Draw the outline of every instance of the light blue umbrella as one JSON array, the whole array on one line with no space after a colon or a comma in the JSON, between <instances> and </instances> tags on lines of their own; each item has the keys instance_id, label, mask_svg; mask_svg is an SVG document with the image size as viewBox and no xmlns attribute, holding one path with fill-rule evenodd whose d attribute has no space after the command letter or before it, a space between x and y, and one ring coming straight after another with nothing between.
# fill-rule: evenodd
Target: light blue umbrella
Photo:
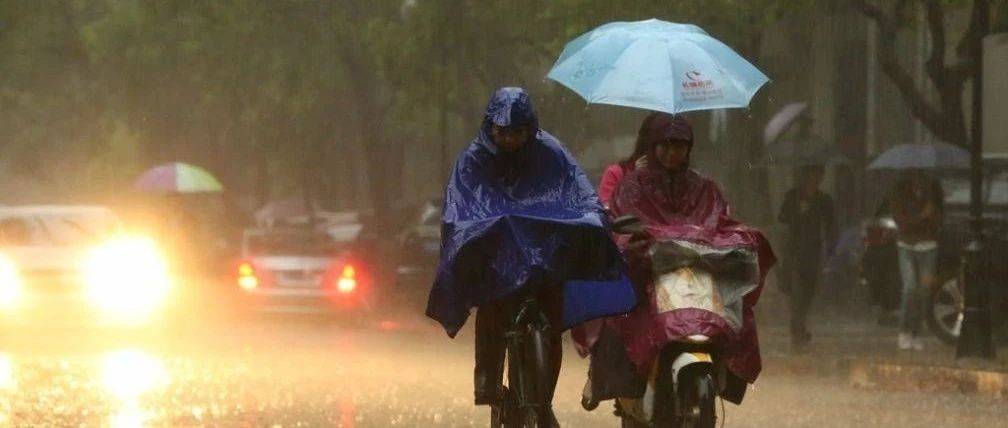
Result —
<instances>
[{"instance_id":1,"label":"light blue umbrella","mask_svg":"<svg viewBox=\"0 0 1008 428\"><path fill-rule=\"evenodd\" d=\"M572 89L589 102L634 107L671 113L699 110L746 107L759 88L769 81L768 77L723 43L717 40L695 25L671 23L655 19L645 21L608 23L584 34L567 44L548 77Z\"/></svg>"}]
</instances>

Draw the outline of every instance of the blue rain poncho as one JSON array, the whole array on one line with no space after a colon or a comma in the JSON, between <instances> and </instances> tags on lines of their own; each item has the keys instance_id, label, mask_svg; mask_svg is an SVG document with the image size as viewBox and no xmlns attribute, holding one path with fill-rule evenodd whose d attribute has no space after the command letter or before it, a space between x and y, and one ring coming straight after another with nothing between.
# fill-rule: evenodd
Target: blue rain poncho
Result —
<instances>
[{"instance_id":1,"label":"blue rain poncho","mask_svg":"<svg viewBox=\"0 0 1008 428\"><path fill-rule=\"evenodd\" d=\"M633 288L625 274L625 265L607 230L607 218L591 183L572 157L553 136L540 128L528 94L520 88L502 88L495 92L489 103L479 134L460 155L455 164L446 189L442 222L441 258L428 302L427 315L441 323L451 337L465 324L471 308L495 300L530 286L563 286L563 328L596 318L629 311L636 303ZM509 153L497 147L490 135L493 124L500 126L528 125L535 136L519 150Z\"/></svg>"}]
</instances>

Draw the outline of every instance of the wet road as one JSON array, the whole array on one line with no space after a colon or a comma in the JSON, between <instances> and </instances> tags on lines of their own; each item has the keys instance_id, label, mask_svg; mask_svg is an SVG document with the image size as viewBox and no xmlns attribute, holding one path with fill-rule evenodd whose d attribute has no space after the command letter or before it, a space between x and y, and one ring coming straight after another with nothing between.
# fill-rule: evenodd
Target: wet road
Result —
<instances>
[{"instance_id":1,"label":"wet road","mask_svg":"<svg viewBox=\"0 0 1008 428\"><path fill-rule=\"evenodd\" d=\"M466 330L454 342L417 316L360 326L351 326L300 319L271 319L254 321L198 323L183 331L152 334L109 334L99 330L82 328L59 331L5 331L0 362L0 426L263 426L426 427L487 426L487 410L471 406L471 336ZM803 426L999 426L1008 416L1005 402L968 396L871 391L849 387L841 379L795 376L775 367L771 351L764 374L741 408L728 403L726 427ZM607 402L591 413L581 410L577 401L587 365L569 348L555 406L561 423L581 428L618 426Z\"/></svg>"}]
</instances>

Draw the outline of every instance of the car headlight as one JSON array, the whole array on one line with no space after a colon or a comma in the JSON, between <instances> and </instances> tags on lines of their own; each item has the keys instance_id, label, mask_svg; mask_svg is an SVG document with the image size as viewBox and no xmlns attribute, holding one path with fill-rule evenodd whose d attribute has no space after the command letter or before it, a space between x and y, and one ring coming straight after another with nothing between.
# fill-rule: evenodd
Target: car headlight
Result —
<instances>
[{"instance_id":1,"label":"car headlight","mask_svg":"<svg viewBox=\"0 0 1008 428\"><path fill-rule=\"evenodd\" d=\"M21 300L23 285L17 267L14 262L5 256L0 255L0 308L9 309L15 306Z\"/></svg>"},{"instance_id":2,"label":"car headlight","mask_svg":"<svg viewBox=\"0 0 1008 428\"><path fill-rule=\"evenodd\" d=\"M88 253L84 261L83 271L87 295L92 304L108 314L129 319L142 318L160 306L166 298L170 288L170 282L166 260L152 240L138 237L126 237L112 240L93 249Z\"/></svg>"}]
</instances>

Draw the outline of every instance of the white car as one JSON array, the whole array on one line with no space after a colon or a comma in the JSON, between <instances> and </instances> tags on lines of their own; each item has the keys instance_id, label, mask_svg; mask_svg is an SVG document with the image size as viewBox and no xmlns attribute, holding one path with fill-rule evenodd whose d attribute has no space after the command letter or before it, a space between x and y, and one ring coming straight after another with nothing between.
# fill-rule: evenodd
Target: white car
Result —
<instances>
[{"instance_id":1,"label":"white car","mask_svg":"<svg viewBox=\"0 0 1008 428\"><path fill-rule=\"evenodd\" d=\"M0 207L0 315L4 320L43 323L79 322L89 320L101 323L132 324L145 322L165 305L171 284L163 256L151 240L127 235L118 217L109 209L97 206L35 206Z\"/></svg>"}]
</instances>

